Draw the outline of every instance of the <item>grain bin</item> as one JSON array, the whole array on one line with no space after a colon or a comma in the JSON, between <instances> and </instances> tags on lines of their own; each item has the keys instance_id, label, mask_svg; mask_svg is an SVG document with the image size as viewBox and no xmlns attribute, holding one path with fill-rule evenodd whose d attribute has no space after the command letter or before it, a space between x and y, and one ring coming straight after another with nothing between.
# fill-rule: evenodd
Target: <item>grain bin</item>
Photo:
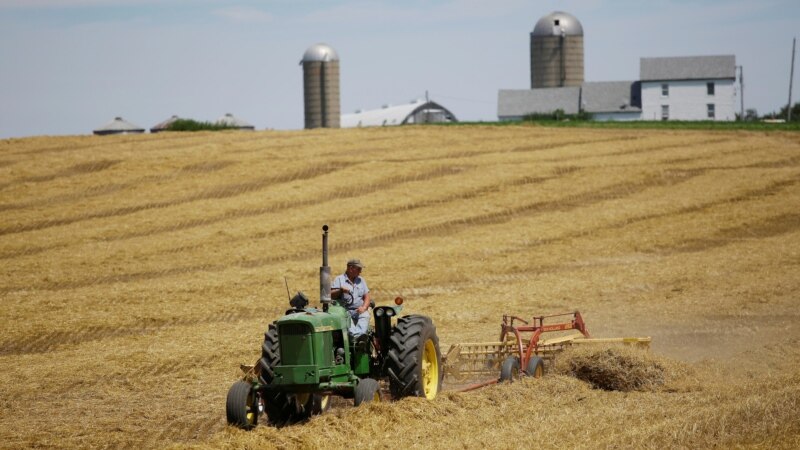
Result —
<instances>
[{"instance_id":1,"label":"grain bin","mask_svg":"<svg viewBox=\"0 0 800 450\"><path fill-rule=\"evenodd\" d=\"M340 128L339 58L335 50L326 44L320 43L307 49L301 62L304 74L304 93L305 129L320 128Z\"/></svg>"},{"instance_id":2,"label":"grain bin","mask_svg":"<svg viewBox=\"0 0 800 450\"><path fill-rule=\"evenodd\" d=\"M583 31L581 23L573 16L565 12L555 11L539 19L530 37L531 89L540 88L575 86L580 86L584 80L584 68Z\"/></svg>"}]
</instances>

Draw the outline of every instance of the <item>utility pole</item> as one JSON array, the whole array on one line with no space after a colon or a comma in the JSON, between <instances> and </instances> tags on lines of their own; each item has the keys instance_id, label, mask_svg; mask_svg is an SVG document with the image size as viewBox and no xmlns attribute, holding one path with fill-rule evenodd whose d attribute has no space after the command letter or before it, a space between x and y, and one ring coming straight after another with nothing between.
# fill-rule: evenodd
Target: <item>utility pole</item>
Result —
<instances>
[{"instance_id":1,"label":"utility pole","mask_svg":"<svg viewBox=\"0 0 800 450\"><path fill-rule=\"evenodd\" d=\"M745 120L744 109L744 91L743 70L743 66L741 65L739 66L740 78L740 117L743 122Z\"/></svg>"},{"instance_id":2,"label":"utility pole","mask_svg":"<svg viewBox=\"0 0 800 450\"><path fill-rule=\"evenodd\" d=\"M790 75L789 96L789 101L787 107L787 122L791 122L791 116L792 104L791 106L792 98L792 86L794 67L795 54L796 36L793 40L791 67Z\"/></svg>"}]
</instances>

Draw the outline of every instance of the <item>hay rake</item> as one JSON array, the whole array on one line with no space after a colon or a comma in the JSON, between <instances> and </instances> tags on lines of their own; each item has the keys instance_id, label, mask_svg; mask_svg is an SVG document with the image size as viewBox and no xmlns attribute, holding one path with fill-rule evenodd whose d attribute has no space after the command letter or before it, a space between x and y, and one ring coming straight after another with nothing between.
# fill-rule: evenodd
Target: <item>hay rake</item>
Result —
<instances>
[{"instance_id":1,"label":"hay rake","mask_svg":"<svg viewBox=\"0 0 800 450\"><path fill-rule=\"evenodd\" d=\"M466 391L526 375L540 377L544 372L545 362L551 368L557 354L572 345L618 343L648 347L651 341L650 337L591 338L580 312L579 311L541 316L533 316L529 321L513 315L503 315L499 341L493 342L453 344L443 358L444 372L444 381L452 385L460 385L459 391ZM543 338L544 333L567 332L573 330L577 332L559 335L548 339ZM572 317L568 320L555 323L545 323L557 318ZM474 382L480 379L485 381Z\"/></svg>"}]
</instances>

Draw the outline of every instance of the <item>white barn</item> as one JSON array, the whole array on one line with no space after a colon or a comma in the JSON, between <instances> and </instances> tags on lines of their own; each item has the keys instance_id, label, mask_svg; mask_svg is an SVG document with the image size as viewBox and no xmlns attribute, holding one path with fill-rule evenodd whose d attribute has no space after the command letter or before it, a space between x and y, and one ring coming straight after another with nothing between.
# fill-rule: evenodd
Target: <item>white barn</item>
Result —
<instances>
[{"instance_id":1,"label":"white barn","mask_svg":"<svg viewBox=\"0 0 800 450\"><path fill-rule=\"evenodd\" d=\"M732 121L736 119L735 110L736 97L735 80L735 55L715 55L707 56L640 58L640 68L642 120L678 120L695 121L699 120Z\"/></svg>"},{"instance_id":2,"label":"white barn","mask_svg":"<svg viewBox=\"0 0 800 450\"><path fill-rule=\"evenodd\" d=\"M454 122L458 121L454 114L442 105L432 101L415 100L409 103L400 105L384 105L381 109L371 110L359 110L352 114L345 114L341 116L341 128L383 126L393 126L409 124L436 123Z\"/></svg>"}]
</instances>

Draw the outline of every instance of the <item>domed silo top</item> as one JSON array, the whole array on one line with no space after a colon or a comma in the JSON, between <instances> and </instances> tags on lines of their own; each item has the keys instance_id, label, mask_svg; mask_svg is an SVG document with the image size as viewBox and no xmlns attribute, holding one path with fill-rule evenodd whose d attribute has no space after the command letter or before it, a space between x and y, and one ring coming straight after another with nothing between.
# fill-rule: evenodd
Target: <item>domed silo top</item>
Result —
<instances>
[{"instance_id":1,"label":"domed silo top","mask_svg":"<svg viewBox=\"0 0 800 450\"><path fill-rule=\"evenodd\" d=\"M571 14L559 11L555 11L538 20L532 33L534 37L543 36L560 36L562 33L566 36L583 36L583 31L581 23Z\"/></svg>"},{"instance_id":2,"label":"domed silo top","mask_svg":"<svg viewBox=\"0 0 800 450\"><path fill-rule=\"evenodd\" d=\"M339 59L338 55L334 49L326 44L322 43L318 43L308 48L303 56L302 62L317 62L338 61Z\"/></svg>"}]
</instances>

